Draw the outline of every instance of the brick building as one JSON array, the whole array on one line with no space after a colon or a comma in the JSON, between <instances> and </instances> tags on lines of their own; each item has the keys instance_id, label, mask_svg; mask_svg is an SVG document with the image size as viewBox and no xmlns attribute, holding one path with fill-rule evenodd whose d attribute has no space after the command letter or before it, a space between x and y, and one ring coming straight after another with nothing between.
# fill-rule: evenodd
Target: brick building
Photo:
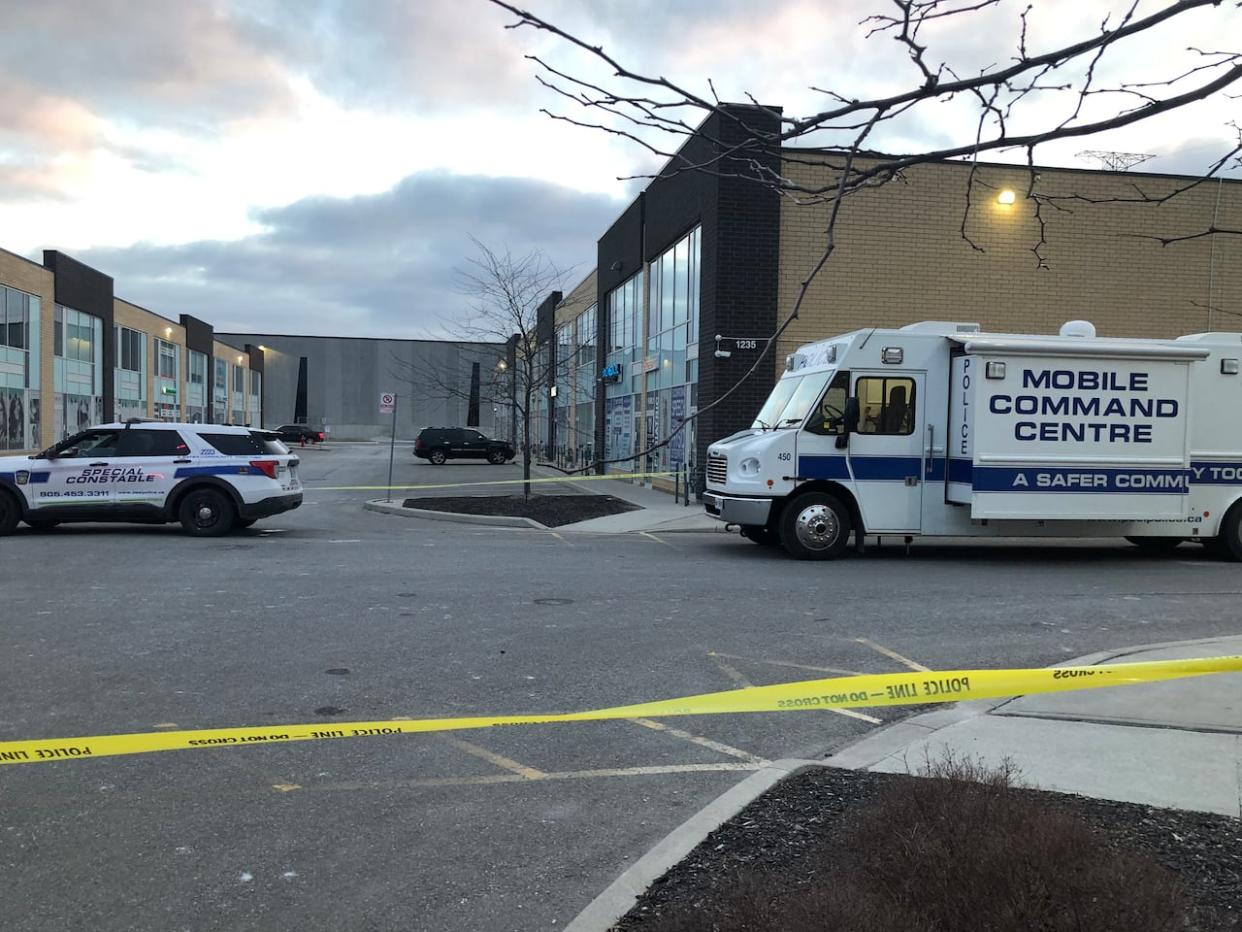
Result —
<instances>
[{"instance_id":1,"label":"brick building","mask_svg":"<svg viewBox=\"0 0 1242 932\"><path fill-rule=\"evenodd\" d=\"M1164 246L1157 238L1199 233L1212 226L1242 230L1242 181L1213 179L1162 203L1137 203L1138 191L1155 200L1194 180L1169 174L1037 168L1037 192L1060 199L1042 209L1046 242L1027 191L1031 178L1025 166L984 164L978 168L964 228L974 245L961 235L970 166L958 161L911 167L900 180L848 198L837 225L837 251L809 289L798 318L785 332L768 365L685 431L683 437L639 463L617 463L614 471L681 469L704 461L707 444L750 424L782 367L786 354L802 343L866 326L898 326L924 319L978 321L987 330L1054 333L1066 319L1089 318L1103 336L1166 337L1213 330L1242 331L1242 236L1206 236ZM828 205L801 206L741 177L685 172L654 179L598 239L596 269L567 296L546 303L545 351L556 372L556 391L536 414L536 433L546 456L571 465L632 454L667 436L676 422L734 387L795 303L800 283L822 255ZM832 169L802 150L783 150L781 172L806 183L831 181ZM711 117L703 135L730 144L737 124ZM710 143L695 137L681 151L694 163L711 157ZM744 108L751 124L776 121L755 108Z\"/></svg>"}]
</instances>

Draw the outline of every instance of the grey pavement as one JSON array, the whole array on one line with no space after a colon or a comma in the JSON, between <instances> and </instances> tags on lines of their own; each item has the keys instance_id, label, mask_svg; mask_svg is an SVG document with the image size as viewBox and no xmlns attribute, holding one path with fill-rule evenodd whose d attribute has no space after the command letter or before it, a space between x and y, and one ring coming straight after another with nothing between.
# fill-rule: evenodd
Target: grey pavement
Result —
<instances>
[{"instance_id":1,"label":"grey pavement","mask_svg":"<svg viewBox=\"0 0 1242 932\"><path fill-rule=\"evenodd\" d=\"M561 534L535 529L474 527L374 514L361 507L375 493L327 490L385 482L388 448L360 443L304 459L305 506L219 540L186 539L175 527L69 526L41 536L24 531L0 540L0 740L207 727L581 709L858 671L891 672L915 663L935 668L1046 666L1086 654L1150 642L1239 636L1240 569L1188 546L1162 559L1113 543L952 542L877 549L835 564L803 563L727 534ZM875 721L819 712L596 723L169 753L0 767L0 874L5 932L56 928L240 930L541 930L561 928L640 855L745 776L781 758L824 759L847 744L906 717L902 709L865 710ZM395 481L404 484L489 481L519 467L417 463L398 447Z\"/></svg>"},{"instance_id":2,"label":"grey pavement","mask_svg":"<svg viewBox=\"0 0 1242 932\"><path fill-rule=\"evenodd\" d=\"M927 760L942 759L946 754L977 759L993 767L1007 760L1016 765L1025 783L1044 789L1158 806L1242 816L1242 674L1232 672L1149 684L1025 696L1001 702L963 703L954 708L913 717L853 745L826 759L830 765L886 772L916 772ZM1085 659L1087 663L1116 663L1242 655L1242 636L1113 651Z\"/></svg>"}]
</instances>

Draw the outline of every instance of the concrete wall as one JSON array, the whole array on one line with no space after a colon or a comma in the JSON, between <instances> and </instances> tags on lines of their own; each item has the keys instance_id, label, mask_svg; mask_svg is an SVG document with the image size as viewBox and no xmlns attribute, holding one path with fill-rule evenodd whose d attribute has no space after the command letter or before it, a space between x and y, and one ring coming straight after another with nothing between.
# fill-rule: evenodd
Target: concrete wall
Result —
<instances>
[{"instance_id":1,"label":"concrete wall","mask_svg":"<svg viewBox=\"0 0 1242 932\"><path fill-rule=\"evenodd\" d=\"M332 440L367 440L387 437L392 426L388 416L379 414L379 394L388 391L397 392L397 439L413 439L424 426L466 426L472 362L479 362L481 378L479 429L487 435L506 434L509 420L507 406L508 382L496 368L507 352L504 344L467 343L359 338L216 333L216 339L235 346L262 345L265 349L265 362L263 427L274 427L294 421L300 358L307 359L307 419L312 426L328 425Z\"/></svg>"}]
</instances>

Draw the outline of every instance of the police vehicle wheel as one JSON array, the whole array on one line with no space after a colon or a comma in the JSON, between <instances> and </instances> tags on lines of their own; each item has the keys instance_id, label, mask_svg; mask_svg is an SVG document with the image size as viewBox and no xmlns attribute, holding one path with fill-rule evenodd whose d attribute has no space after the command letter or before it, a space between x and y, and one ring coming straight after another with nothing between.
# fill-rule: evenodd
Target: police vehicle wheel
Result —
<instances>
[{"instance_id":1,"label":"police vehicle wheel","mask_svg":"<svg viewBox=\"0 0 1242 932\"><path fill-rule=\"evenodd\" d=\"M1217 541L1216 549L1222 557L1235 561L1242 561L1242 504L1235 504L1226 515L1222 523Z\"/></svg>"},{"instance_id":2,"label":"police vehicle wheel","mask_svg":"<svg viewBox=\"0 0 1242 932\"><path fill-rule=\"evenodd\" d=\"M741 536L757 544L768 546L774 546L780 543L779 536L775 530L766 526L754 525L743 525L740 529Z\"/></svg>"},{"instance_id":3,"label":"police vehicle wheel","mask_svg":"<svg viewBox=\"0 0 1242 932\"><path fill-rule=\"evenodd\" d=\"M494 465L503 465L506 458L504 452L501 450L494 450L488 453L487 458L488 462Z\"/></svg>"},{"instance_id":4,"label":"police vehicle wheel","mask_svg":"<svg viewBox=\"0 0 1242 932\"><path fill-rule=\"evenodd\" d=\"M20 515L20 509L17 502L10 493L0 490L0 535L11 534L17 526Z\"/></svg>"},{"instance_id":5,"label":"police vehicle wheel","mask_svg":"<svg viewBox=\"0 0 1242 932\"><path fill-rule=\"evenodd\" d=\"M179 519L186 532L194 536L219 536L228 532L234 525L235 515L232 503L223 493L214 489L205 488L191 491L182 499L179 509Z\"/></svg>"},{"instance_id":6,"label":"police vehicle wheel","mask_svg":"<svg viewBox=\"0 0 1242 932\"><path fill-rule=\"evenodd\" d=\"M435 465L443 465L447 459L445 452L441 449L436 449L431 452L428 457L430 462Z\"/></svg>"},{"instance_id":7,"label":"police vehicle wheel","mask_svg":"<svg viewBox=\"0 0 1242 932\"><path fill-rule=\"evenodd\" d=\"M780 540L789 554L798 559L820 560L838 557L846 550L852 528L849 510L837 499L823 492L808 492L796 497L786 505L780 520Z\"/></svg>"},{"instance_id":8,"label":"police vehicle wheel","mask_svg":"<svg viewBox=\"0 0 1242 932\"><path fill-rule=\"evenodd\" d=\"M1171 537L1125 537L1127 541L1141 550L1150 553L1157 554L1170 553L1183 542L1183 538Z\"/></svg>"}]
</instances>

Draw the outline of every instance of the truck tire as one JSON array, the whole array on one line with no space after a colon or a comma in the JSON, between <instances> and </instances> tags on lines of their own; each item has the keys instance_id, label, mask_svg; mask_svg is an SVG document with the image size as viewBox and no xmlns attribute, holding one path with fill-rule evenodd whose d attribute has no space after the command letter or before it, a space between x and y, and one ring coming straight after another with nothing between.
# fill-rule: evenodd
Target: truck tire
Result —
<instances>
[{"instance_id":1,"label":"truck tire","mask_svg":"<svg viewBox=\"0 0 1242 932\"><path fill-rule=\"evenodd\" d=\"M1134 537L1128 536L1124 539L1141 550L1153 554L1165 554L1170 553L1180 545L1184 539L1179 537Z\"/></svg>"},{"instance_id":2,"label":"truck tire","mask_svg":"<svg viewBox=\"0 0 1242 932\"><path fill-rule=\"evenodd\" d=\"M1242 502L1235 504L1226 515L1222 522L1218 536L1213 541L1213 548L1221 557L1237 562L1242 560Z\"/></svg>"},{"instance_id":3,"label":"truck tire","mask_svg":"<svg viewBox=\"0 0 1242 932\"><path fill-rule=\"evenodd\" d=\"M12 494L0 488L0 536L11 534L15 529L21 517L21 511L18 502Z\"/></svg>"},{"instance_id":4,"label":"truck tire","mask_svg":"<svg viewBox=\"0 0 1242 932\"><path fill-rule=\"evenodd\" d=\"M832 559L841 555L847 548L852 526L849 509L836 498L824 492L805 492L791 500L785 507L780 518L780 540L788 553L796 559L819 560Z\"/></svg>"},{"instance_id":5,"label":"truck tire","mask_svg":"<svg viewBox=\"0 0 1242 932\"><path fill-rule=\"evenodd\" d=\"M780 542L779 534L773 528L761 525L743 525L739 528L741 536L757 544L768 546L777 546Z\"/></svg>"}]
</instances>

